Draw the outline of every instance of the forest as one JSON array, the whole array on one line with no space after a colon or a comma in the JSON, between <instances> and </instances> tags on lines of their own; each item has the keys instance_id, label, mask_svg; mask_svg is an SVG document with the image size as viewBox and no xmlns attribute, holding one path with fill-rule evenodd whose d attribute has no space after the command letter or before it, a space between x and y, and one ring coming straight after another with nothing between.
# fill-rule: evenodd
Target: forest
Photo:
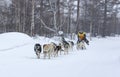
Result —
<instances>
[{"instance_id":1,"label":"forest","mask_svg":"<svg viewBox=\"0 0 120 77\"><path fill-rule=\"evenodd\" d=\"M52 37L50 36L58 35L60 31L65 32L63 33L67 35L75 34L79 31L85 31L86 33L90 33L91 36L99 36L103 37L108 36L113 36L117 34L120 34L120 0L0 0L0 33L11 32L20 32L25 33L32 36L37 35L43 36L47 36Z\"/></svg>"}]
</instances>

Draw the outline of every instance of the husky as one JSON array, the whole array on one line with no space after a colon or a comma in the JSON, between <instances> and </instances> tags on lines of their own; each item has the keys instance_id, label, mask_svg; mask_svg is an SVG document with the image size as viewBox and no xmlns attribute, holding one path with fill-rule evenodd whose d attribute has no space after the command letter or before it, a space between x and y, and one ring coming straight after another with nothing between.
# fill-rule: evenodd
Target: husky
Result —
<instances>
[{"instance_id":1,"label":"husky","mask_svg":"<svg viewBox=\"0 0 120 77\"><path fill-rule=\"evenodd\" d=\"M42 50L41 45L38 43L37 42L34 46L34 50L36 54L38 59L40 58L40 54Z\"/></svg>"},{"instance_id":2,"label":"husky","mask_svg":"<svg viewBox=\"0 0 120 77\"><path fill-rule=\"evenodd\" d=\"M48 54L48 59L49 57L49 60L52 55L54 51L54 47L55 48L53 44L54 43L49 43L51 44L45 44L44 43L43 48L44 60L47 56Z\"/></svg>"},{"instance_id":3,"label":"husky","mask_svg":"<svg viewBox=\"0 0 120 77\"><path fill-rule=\"evenodd\" d=\"M80 50L86 49L85 44L86 43L82 40L81 42L77 42L77 50L79 50L82 49Z\"/></svg>"},{"instance_id":4,"label":"husky","mask_svg":"<svg viewBox=\"0 0 120 77\"><path fill-rule=\"evenodd\" d=\"M62 48L61 44L60 44L56 46L55 49L54 53L54 57L58 56L59 51L61 55Z\"/></svg>"},{"instance_id":5,"label":"husky","mask_svg":"<svg viewBox=\"0 0 120 77\"><path fill-rule=\"evenodd\" d=\"M66 53L67 55L70 47L70 44L62 37L62 43L61 44L64 50L64 56Z\"/></svg>"},{"instance_id":6,"label":"husky","mask_svg":"<svg viewBox=\"0 0 120 77\"><path fill-rule=\"evenodd\" d=\"M73 51L74 43L73 41L68 41L70 48L71 51Z\"/></svg>"}]
</instances>

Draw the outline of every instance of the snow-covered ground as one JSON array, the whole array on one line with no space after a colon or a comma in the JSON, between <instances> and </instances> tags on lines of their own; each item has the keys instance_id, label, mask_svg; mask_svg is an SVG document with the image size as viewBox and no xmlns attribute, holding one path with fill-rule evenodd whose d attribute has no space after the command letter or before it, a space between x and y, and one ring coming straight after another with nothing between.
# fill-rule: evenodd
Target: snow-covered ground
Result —
<instances>
[{"instance_id":1,"label":"snow-covered ground","mask_svg":"<svg viewBox=\"0 0 120 77\"><path fill-rule=\"evenodd\" d=\"M77 51L75 47L73 52L72 50L68 55L58 55L60 56L55 58L53 57L50 59L46 59L40 58L42 59L37 59L33 49L34 48L34 44L37 42L41 44L48 43L52 41L55 42L53 41L57 42L57 40L45 38L46 37L39 37L39 39L32 38L25 34L21 33L11 32L12 33L8 33L0 34L0 77L120 77L120 37L111 37L103 38L97 39L99 38L93 38L86 50L83 50Z\"/></svg>"}]
</instances>

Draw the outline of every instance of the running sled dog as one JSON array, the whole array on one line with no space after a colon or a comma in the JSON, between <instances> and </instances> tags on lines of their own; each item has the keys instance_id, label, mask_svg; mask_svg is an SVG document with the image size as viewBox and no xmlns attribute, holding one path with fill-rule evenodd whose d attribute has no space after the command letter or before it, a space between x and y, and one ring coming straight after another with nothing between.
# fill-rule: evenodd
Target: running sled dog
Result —
<instances>
[{"instance_id":1,"label":"running sled dog","mask_svg":"<svg viewBox=\"0 0 120 77\"><path fill-rule=\"evenodd\" d=\"M38 43L37 42L34 46L34 47L35 55L36 53L38 60L40 58L40 54L42 50L41 45Z\"/></svg>"},{"instance_id":2,"label":"running sled dog","mask_svg":"<svg viewBox=\"0 0 120 77\"><path fill-rule=\"evenodd\" d=\"M79 50L81 49L82 50L86 49L84 40L80 41L82 42L77 42L77 48L76 46L77 50Z\"/></svg>"}]
</instances>

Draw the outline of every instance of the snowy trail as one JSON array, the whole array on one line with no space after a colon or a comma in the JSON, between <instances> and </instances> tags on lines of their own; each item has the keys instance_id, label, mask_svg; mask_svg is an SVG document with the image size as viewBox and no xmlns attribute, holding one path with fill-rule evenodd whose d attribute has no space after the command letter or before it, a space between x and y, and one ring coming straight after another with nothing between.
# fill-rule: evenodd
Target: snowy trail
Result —
<instances>
[{"instance_id":1,"label":"snowy trail","mask_svg":"<svg viewBox=\"0 0 120 77\"><path fill-rule=\"evenodd\" d=\"M6 48L4 49L0 49L0 52L12 50L17 48L25 46L30 44L34 44L32 43L26 43L24 44L18 45L11 47Z\"/></svg>"},{"instance_id":2,"label":"snowy trail","mask_svg":"<svg viewBox=\"0 0 120 77\"><path fill-rule=\"evenodd\" d=\"M95 38L91 41L89 46L85 45L87 46L87 50L83 50L77 51L75 47L74 50L74 51L69 53L68 55L59 55L59 57L54 58L54 57L49 60L50 59L36 59L36 56L33 49L34 45L35 42L30 40L27 42L33 42L33 43L20 47L11 50L7 50L10 52L1 52L0 55L0 76L3 77L120 77L120 73L119 75L120 69L120 39L119 37L109 38L111 37L103 39L97 39ZM42 37L40 40L40 43L44 44L46 40L42 40ZM19 41L18 44L13 44L16 45L20 45ZM26 43L25 39L22 40ZM27 39L29 38L28 36ZM26 39L26 36L25 37Z\"/></svg>"}]
</instances>

